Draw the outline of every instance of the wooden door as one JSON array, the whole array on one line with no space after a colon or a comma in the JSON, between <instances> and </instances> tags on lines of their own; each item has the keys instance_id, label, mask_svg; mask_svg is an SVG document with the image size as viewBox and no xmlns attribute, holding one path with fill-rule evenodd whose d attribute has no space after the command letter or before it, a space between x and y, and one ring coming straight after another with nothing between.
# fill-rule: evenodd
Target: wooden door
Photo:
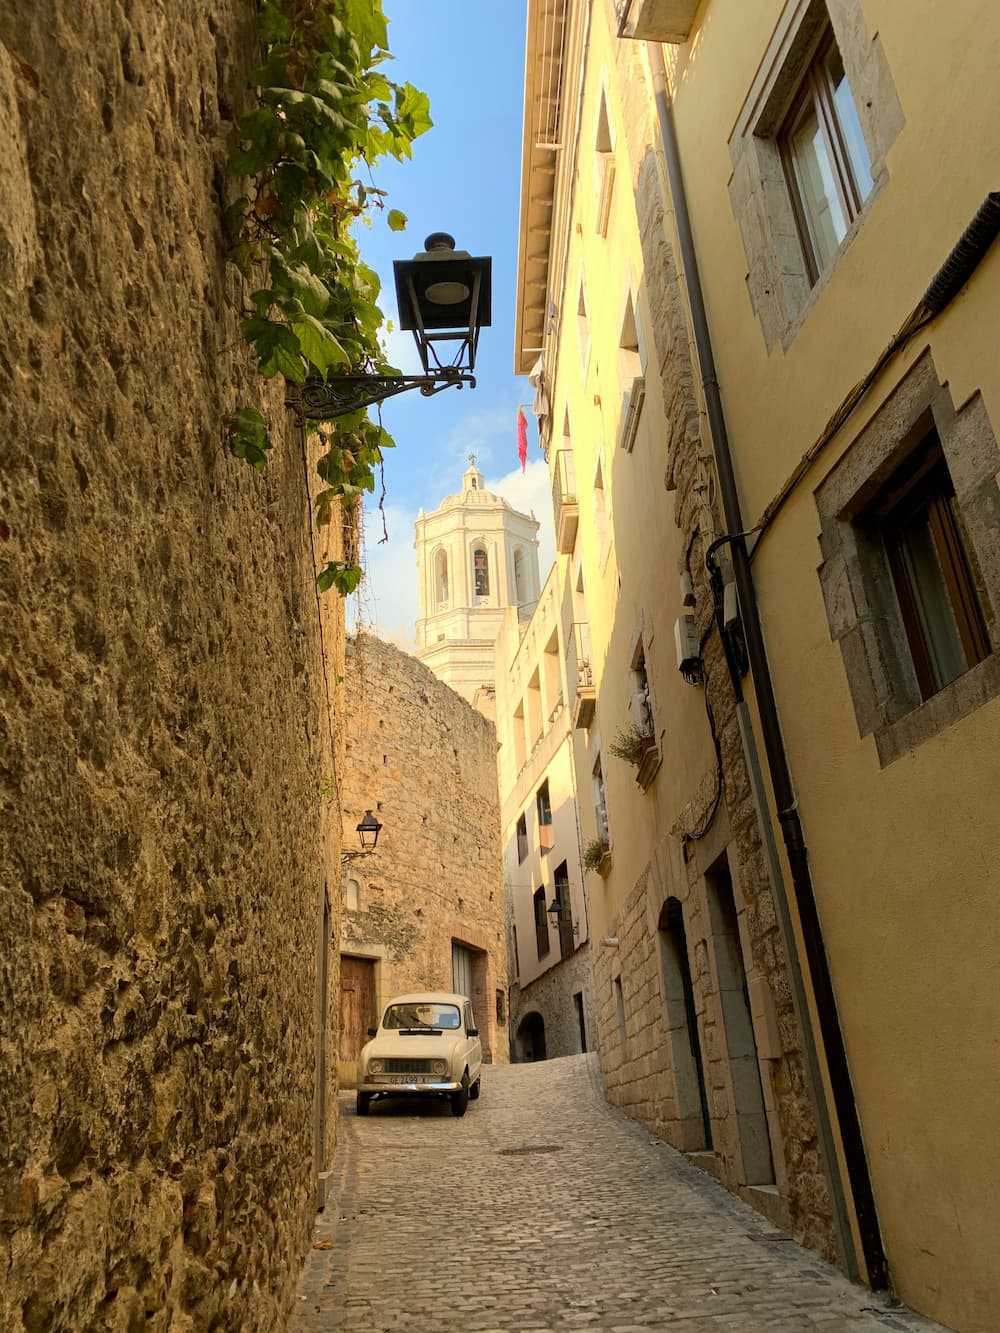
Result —
<instances>
[{"instance_id":1,"label":"wooden door","mask_svg":"<svg viewBox=\"0 0 1000 1333\"><path fill-rule=\"evenodd\" d=\"M470 949L453 942L452 947L452 980L454 992L471 999L473 994L472 977L472 955Z\"/></svg>"},{"instance_id":2,"label":"wooden door","mask_svg":"<svg viewBox=\"0 0 1000 1333\"><path fill-rule=\"evenodd\" d=\"M357 1060L363 1046L368 1040L367 1029L377 1024L375 973L375 961L349 956L341 956L340 1034L338 1069L341 1087L356 1087Z\"/></svg>"}]
</instances>

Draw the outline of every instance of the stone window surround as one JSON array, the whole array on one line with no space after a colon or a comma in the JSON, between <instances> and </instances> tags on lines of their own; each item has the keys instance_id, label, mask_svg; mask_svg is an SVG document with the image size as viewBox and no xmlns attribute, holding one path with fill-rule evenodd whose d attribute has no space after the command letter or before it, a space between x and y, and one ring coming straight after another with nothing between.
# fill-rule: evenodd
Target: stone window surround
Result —
<instances>
[{"instance_id":1,"label":"stone window surround","mask_svg":"<svg viewBox=\"0 0 1000 1333\"><path fill-rule=\"evenodd\" d=\"M888 180L886 156L905 123L878 33L869 38L859 0L788 0L728 140L733 170L728 186L731 205L739 225L748 264L747 285L751 303L760 322L768 353L779 343L787 349L836 268L836 260L811 284L776 137L824 30L830 25L841 55L872 164L873 186L837 251L839 256L853 241Z\"/></svg>"},{"instance_id":2,"label":"stone window surround","mask_svg":"<svg viewBox=\"0 0 1000 1333\"><path fill-rule=\"evenodd\" d=\"M873 734L879 761L883 768L1000 694L1000 544L995 539L1000 526L1000 451L980 393L976 392L956 409L946 384L939 383L929 348L922 354L816 490L815 498L822 526L820 540L824 560L818 571L832 639L840 646L861 738ZM921 698L882 543L856 520L909 453L919 446L931 421L940 439L978 574L977 586L993 652L924 702Z\"/></svg>"}]
</instances>

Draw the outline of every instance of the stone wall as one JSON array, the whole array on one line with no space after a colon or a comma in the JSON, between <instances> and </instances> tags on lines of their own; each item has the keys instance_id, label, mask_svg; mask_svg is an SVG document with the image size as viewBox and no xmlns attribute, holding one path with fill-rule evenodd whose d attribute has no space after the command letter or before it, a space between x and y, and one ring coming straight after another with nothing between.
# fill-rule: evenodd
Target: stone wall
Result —
<instances>
[{"instance_id":1,"label":"stone wall","mask_svg":"<svg viewBox=\"0 0 1000 1333\"><path fill-rule=\"evenodd\" d=\"M0 1326L8 1330L281 1328L313 1217L318 948L325 864L340 842L320 792L333 764L300 437L286 426L277 390L265 402L280 431L274 464L262 477L224 451L221 422L239 402L261 401L238 335L239 287L224 262L220 217L228 189L223 167L254 52L253 6L236 0L59 4L54 0L8 0L0 9L0 160L0 284L5 304L0 346L0 1031ZM331 603L327 653L335 675L340 607Z\"/></svg>"},{"instance_id":2,"label":"stone wall","mask_svg":"<svg viewBox=\"0 0 1000 1333\"><path fill-rule=\"evenodd\" d=\"M510 996L511 1059L518 1063L526 1058L525 1046L518 1041L517 1034L522 1021L529 1015L539 1014L544 1024L546 1058L550 1059L597 1049L599 1031L593 991L593 971L591 959L591 945L590 941L525 987L512 986ZM574 997L578 992L583 998L586 1049L582 1046L578 1011Z\"/></svg>"},{"instance_id":3,"label":"stone wall","mask_svg":"<svg viewBox=\"0 0 1000 1333\"><path fill-rule=\"evenodd\" d=\"M369 807L383 825L374 856L349 860L345 870L360 886L360 910L345 913L340 953L375 959L379 1002L408 991L452 989L452 942L477 950L472 999L486 1060L503 1064L510 1058L506 1022L497 1022L496 994L501 991L506 1009L507 983L495 726L416 659L370 635L359 635L347 645L344 704L352 725L346 741L342 800L345 849L357 848L356 825Z\"/></svg>"}]
</instances>

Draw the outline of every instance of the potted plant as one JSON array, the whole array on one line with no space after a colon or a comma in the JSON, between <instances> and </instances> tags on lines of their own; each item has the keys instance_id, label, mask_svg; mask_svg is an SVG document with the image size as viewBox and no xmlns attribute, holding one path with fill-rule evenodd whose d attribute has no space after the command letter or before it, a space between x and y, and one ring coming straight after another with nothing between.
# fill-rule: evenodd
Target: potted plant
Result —
<instances>
[{"instance_id":1,"label":"potted plant","mask_svg":"<svg viewBox=\"0 0 1000 1333\"><path fill-rule=\"evenodd\" d=\"M610 751L614 756L637 766L641 764L646 754L655 745L655 738L643 730L635 723L631 723L627 728L619 730L614 740L609 747Z\"/></svg>"},{"instance_id":2,"label":"potted plant","mask_svg":"<svg viewBox=\"0 0 1000 1333\"><path fill-rule=\"evenodd\" d=\"M586 870L604 874L610 862L610 848L609 843L606 839L596 838L586 844L583 850L583 865Z\"/></svg>"}]
</instances>

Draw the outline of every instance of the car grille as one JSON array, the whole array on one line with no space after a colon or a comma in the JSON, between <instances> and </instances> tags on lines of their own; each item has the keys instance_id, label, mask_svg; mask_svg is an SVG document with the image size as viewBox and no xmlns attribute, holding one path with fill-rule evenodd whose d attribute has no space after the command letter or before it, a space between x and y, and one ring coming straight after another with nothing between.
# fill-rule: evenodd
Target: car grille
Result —
<instances>
[{"instance_id":1,"label":"car grille","mask_svg":"<svg viewBox=\"0 0 1000 1333\"><path fill-rule=\"evenodd\" d=\"M386 1059L385 1068L386 1073L405 1074L421 1074L431 1072L430 1060L421 1059L391 1059Z\"/></svg>"}]
</instances>

